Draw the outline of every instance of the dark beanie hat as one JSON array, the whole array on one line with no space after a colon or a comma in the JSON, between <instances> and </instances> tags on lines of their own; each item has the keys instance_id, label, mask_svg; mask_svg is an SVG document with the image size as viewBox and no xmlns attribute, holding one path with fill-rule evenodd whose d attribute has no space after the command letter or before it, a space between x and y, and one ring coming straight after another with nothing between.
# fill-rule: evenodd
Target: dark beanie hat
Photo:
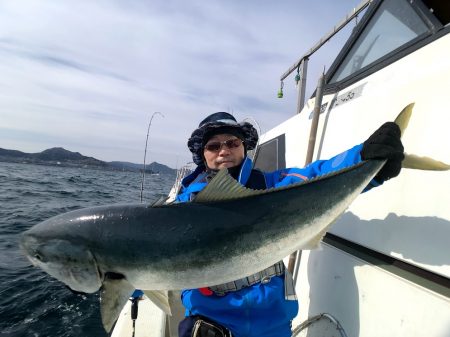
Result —
<instances>
[{"instance_id":1,"label":"dark beanie hat","mask_svg":"<svg viewBox=\"0 0 450 337\"><path fill-rule=\"evenodd\" d=\"M238 123L234 117L230 114L225 112L217 112L210 115L200 122L199 127L195 130L193 132L187 143L189 149L193 155L193 160L195 164L199 165L203 163L203 147L210 138L218 134L231 134L243 140L244 144L246 150L252 150L256 147L258 140L258 133L251 123L245 122Z\"/></svg>"}]
</instances>

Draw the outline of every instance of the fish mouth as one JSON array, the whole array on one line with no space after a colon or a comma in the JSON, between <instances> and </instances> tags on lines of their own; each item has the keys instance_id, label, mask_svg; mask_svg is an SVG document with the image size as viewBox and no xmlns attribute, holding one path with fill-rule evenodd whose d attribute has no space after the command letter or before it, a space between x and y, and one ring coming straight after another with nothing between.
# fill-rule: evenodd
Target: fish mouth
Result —
<instances>
[{"instance_id":1,"label":"fish mouth","mask_svg":"<svg viewBox=\"0 0 450 337\"><path fill-rule=\"evenodd\" d=\"M19 246L21 249L25 254L25 255L31 263L35 266L39 266L40 262L45 262L45 260L43 254L39 251L38 247L39 247L38 241L34 236L30 235L26 232L21 235L19 243Z\"/></svg>"}]
</instances>

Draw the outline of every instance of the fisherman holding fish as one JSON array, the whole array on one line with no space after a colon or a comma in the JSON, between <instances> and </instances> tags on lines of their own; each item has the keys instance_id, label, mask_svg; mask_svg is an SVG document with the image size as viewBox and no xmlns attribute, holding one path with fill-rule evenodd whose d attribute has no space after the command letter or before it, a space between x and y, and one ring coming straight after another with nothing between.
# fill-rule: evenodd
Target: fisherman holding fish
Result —
<instances>
[{"instance_id":1,"label":"fisherman holding fish","mask_svg":"<svg viewBox=\"0 0 450 337\"><path fill-rule=\"evenodd\" d=\"M186 309L186 317L179 325L179 336L219 336L291 336L291 321L299 311L291 278L280 260L294 251L315 247L333 223L361 193L399 174L401 168L440 171L450 170L450 165L432 158L403 153L403 146L400 139L409 122L414 103L410 103L402 110L393 123L385 123L364 142L328 160L319 160L303 168L289 168L267 173L255 170L246 152L255 148L258 138L257 132L250 123L238 123L232 115L223 112L212 114L201 122L187 142L198 168L183 180L176 202L148 204L141 203L98 206L85 208L58 215L37 224L23 233L20 238L20 246L31 262L75 291L89 293L100 291L100 308L103 326L110 332L134 289L142 289L146 296L164 312L172 314L166 291L182 289L182 302Z\"/></svg>"},{"instance_id":2,"label":"fisherman holding fish","mask_svg":"<svg viewBox=\"0 0 450 337\"><path fill-rule=\"evenodd\" d=\"M263 172L253 168L253 164L246 151L255 149L258 142L258 132L249 122L238 123L231 114L224 112L217 112L204 119L188 140L188 146L197 167L193 173L183 179L181 189L177 197L177 202L188 202L194 199L198 192L204 189L220 169L227 168L230 175L245 187L258 190L289 185L306 180L351 166L368 159L387 159L386 163L365 190L381 185L385 181L398 175L401 169L401 163L404 158L403 147L400 139L401 131L397 124L390 122L384 124L362 144L356 146L328 160L319 160L303 168L288 168L272 172ZM234 336L291 336L291 321L297 315L298 307L291 276L285 269L284 263L281 261L257 273L235 281L206 288L182 290L182 302L186 310L186 318L179 324L179 337L192 337L192 330L196 331L196 336L225 336L230 334Z\"/></svg>"}]
</instances>

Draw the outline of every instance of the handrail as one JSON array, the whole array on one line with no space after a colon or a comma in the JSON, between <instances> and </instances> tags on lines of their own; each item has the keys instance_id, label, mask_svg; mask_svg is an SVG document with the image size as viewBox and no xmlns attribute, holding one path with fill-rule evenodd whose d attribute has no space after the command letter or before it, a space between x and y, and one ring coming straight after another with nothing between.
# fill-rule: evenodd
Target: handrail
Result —
<instances>
[{"instance_id":1,"label":"handrail","mask_svg":"<svg viewBox=\"0 0 450 337\"><path fill-rule=\"evenodd\" d=\"M280 77L280 81L282 81L287 77L295 70L298 68L304 59L307 59L319 49L323 45L329 40L344 27L364 10L373 0L364 0L348 14L345 17L338 25L334 26L332 30L321 39L320 39L318 43L314 46L296 62Z\"/></svg>"}]
</instances>

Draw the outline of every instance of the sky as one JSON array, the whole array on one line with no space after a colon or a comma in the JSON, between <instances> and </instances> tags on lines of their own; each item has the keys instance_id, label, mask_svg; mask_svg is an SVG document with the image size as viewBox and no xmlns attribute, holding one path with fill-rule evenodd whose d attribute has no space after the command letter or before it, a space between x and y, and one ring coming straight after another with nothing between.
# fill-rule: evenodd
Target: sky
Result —
<instances>
[{"instance_id":1,"label":"sky","mask_svg":"<svg viewBox=\"0 0 450 337\"><path fill-rule=\"evenodd\" d=\"M33 153L54 147L60 147L105 161L127 161L142 164L149 121L156 111L150 128L146 163L156 161L174 168L181 166L192 160L186 145L189 136L203 118L215 111L231 112L239 122L248 118L256 119L262 134L295 114L297 99L293 74L284 81L284 99L277 98L281 75L359 4L362 0L257 0L192 0L188 1L160 0L76 0L0 0L0 147ZM320 72L331 64L354 24L349 28L311 59L308 69L308 96L312 93Z\"/></svg>"}]
</instances>

